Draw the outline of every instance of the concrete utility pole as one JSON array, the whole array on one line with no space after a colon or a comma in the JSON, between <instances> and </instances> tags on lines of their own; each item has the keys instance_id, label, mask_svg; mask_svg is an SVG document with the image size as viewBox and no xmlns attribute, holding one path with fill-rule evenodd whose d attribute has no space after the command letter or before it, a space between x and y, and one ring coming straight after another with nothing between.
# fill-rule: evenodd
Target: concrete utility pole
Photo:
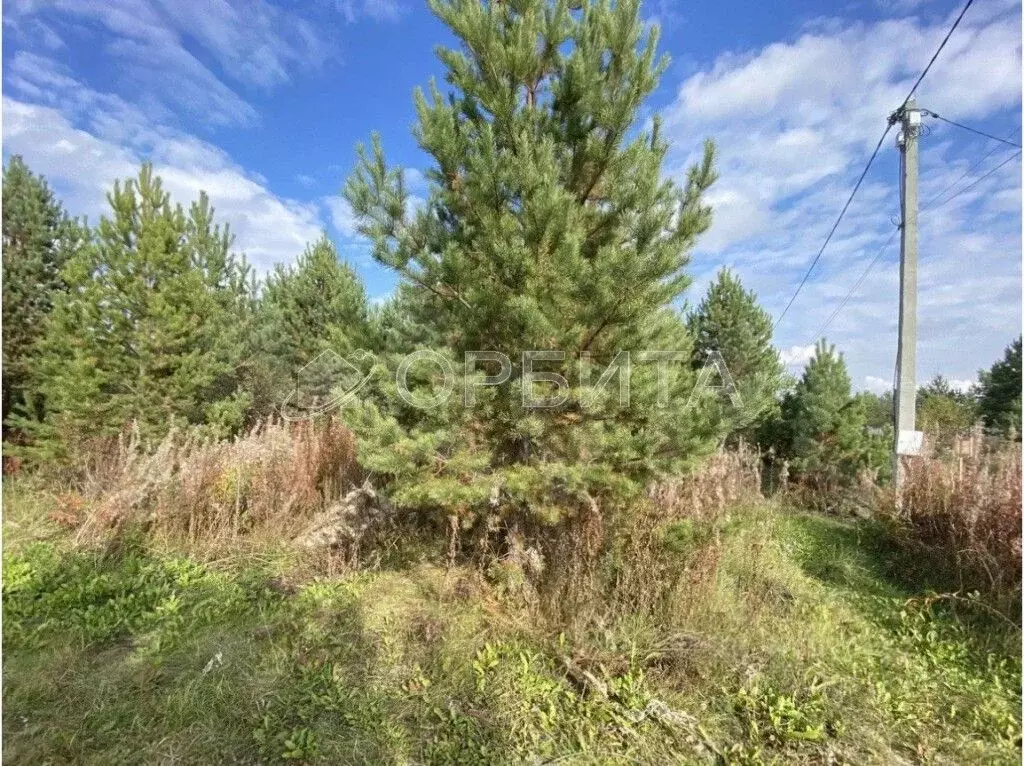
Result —
<instances>
[{"instance_id":1,"label":"concrete utility pole","mask_svg":"<svg viewBox=\"0 0 1024 766\"><path fill-rule=\"evenodd\" d=\"M917 109L916 101L912 98L889 118L891 122L900 122L901 128L897 141L901 156L901 207L902 211L901 236L899 326L896 389L894 393L895 421L893 452L893 479L897 490L903 484L904 472L901 456L919 454L923 437L916 430L916 347L918 224L918 141L921 125L921 111Z\"/></svg>"}]
</instances>

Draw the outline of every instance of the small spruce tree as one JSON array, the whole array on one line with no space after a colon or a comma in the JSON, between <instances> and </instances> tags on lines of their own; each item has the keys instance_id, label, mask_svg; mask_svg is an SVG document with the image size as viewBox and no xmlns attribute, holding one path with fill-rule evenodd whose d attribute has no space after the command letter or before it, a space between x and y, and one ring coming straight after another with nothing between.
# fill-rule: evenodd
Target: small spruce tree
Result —
<instances>
[{"instance_id":1,"label":"small spruce tree","mask_svg":"<svg viewBox=\"0 0 1024 766\"><path fill-rule=\"evenodd\" d=\"M261 361L260 383L255 386L258 412L268 414L278 408L293 389L300 371L324 351L330 350L342 357L372 344L366 295L358 276L349 265L340 260L333 244L324 234L316 243L306 249L294 265L277 267L266 280L260 302L260 321L257 330Z\"/></svg>"},{"instance_id":2,"label":"small spruce tree","mask_svg":"<svg viewBox=\"0 0 1024 766\"><path fill-rule=\"evenodd\" d=\"M822 340L817 345L814 357L809 362L793 393L788 412L793 466L797 473L820 488L832 489L854 479L858 471L869 464L869 452L865 429L865 415L863 399L851 397L851 384L843 356Z\"/></svg>"}]
</instances>

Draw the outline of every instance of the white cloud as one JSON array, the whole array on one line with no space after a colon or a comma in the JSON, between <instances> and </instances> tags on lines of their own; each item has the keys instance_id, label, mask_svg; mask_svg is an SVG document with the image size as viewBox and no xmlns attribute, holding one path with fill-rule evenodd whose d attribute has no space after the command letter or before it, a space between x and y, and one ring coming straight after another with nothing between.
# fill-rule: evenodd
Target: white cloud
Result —
<instances>
[{"instance_id":1,"label":"white cloud","mask_svg":"<svg viewBox=\"0 0 1024 766\"><path fill-rule=\"evenodd\" d=\"M291 6L281 7L266 0L204 0L198 3L181 0L48 0L44 3L9 3L4 5L4 23L26 50L63 47L63 41L53 28L53 23L95 39L103 54L114 60L117 90L122 93L144 93L145 107L162 109L165 118L187 116L213 126L253 125L259 119L257 111L239 91L239 86L267 90L289 83L293 72L316 69L338 52L332 22L340 17L350 22L359 20L394 21L402 16L402 6L394 0L364 0L360 3L338 0L332 10L328 4L311 4L299 10Z\"/></svg>"},{"instance_id":2,"label":"white cloud","mask_svg":"<svg viewBox=\"0 0 1024 766\"><path fill-rule=\"evenodd\" d=\"M795 346L780 351L780 357L782 361L786 366L797 367L801 367L805 365L813 358L815 351L815 345L812 344L804 346Z\"/></svg>"},{"instance_id":3,"label":"white cloud","mask_svg":"<svg viewBox=\"0 0 1024 766\"><path fill-rule=\"evenodd\" d=\"M345 237L353 237L357 235L357 223L355 215L348 201L340 195L336 195L324 198L323 202L329 212L332 223L337 231Z\"/></svg>"},{"instance_id":4,"label":"white cloud","mask_svg":"<svg viewBox=\"0 0 1024 766\"><path fill-rule=\"evenodd\" d=\"M977 380L957 379L948 380L950 387L954 390L965 394L977 384Z\"/></svg>"},{"instance_id":5,"label":"white cloud","mask_svg":"<svg viewBox=\"0 0 1024 766\"><path fill-rule=\"evenodd\" d=\"M880 136L886 115L901 102L922 63L922 52L932 50L949 26L945 19L927 26L911 18L869 24L851 24L831 34L805 34L792 43L775 43L753 54L721 56L709 70L695 73L681 85L676 101L666 114L666 128L676 137L678 146L695 147L704 135L712 135L718 144L721 179L716 190L718 207L711 234L724 246L767 231L771 220L765 212L777 203L861 162ZM928 108L952 119L982 116L1020 102L1020 22L1015 12L978 27L966 23L953 37L921 92ZM742 218L752 200L758 205L756 226Z\"/></svg>"},{"instance_id":6,"label":"white cloud","mask_svg":"<svg viewBox=\"0 0 1024 766\"><path fill-rule=\"evenodd\" d=\"M115 179L135 176L142 161L151 160L175 201L186 204L202 190L208 193L221 221L230 224L238 250L244 250L257 271L266 272L274 263L292 261L324 228L319 202L301 202L274 194L265 178L242 167L218 147L183 130L188 117L213 126L248 125L259 120L256 110L235 88L268 89L286 84L294 72L317 67L335 52L329 24L311 22L310 18L337 20L340 10L325 5L287 11L264 0L213 0L197 5L176 0L52 0L45 3L22 3L5 8L4 29L16 43L14 54L5 62L3 139L5 155L20 153L34 170L47 176L71 212L95 220L106 211L105 195ZM91 86L43 50L60 46L51 25L80 45L83 36L105 57L112 80L102 91ZM366 2L342 17L384 19L395 15L395 4Z\"/></svg>"},{"instance_id":7,"label":"white cloud","mask_svg":"<svg viewBox=\"0 0 1024 766\"><path fill-rule=\"evenodd\" d=\"M409 10L405 5L397 0L335 0L335 7L350 24L362 16L378 21L397 21Z\"/></svg>"},{"instance_id":8,"label":"white cloud","mask_svg":"<svg viewBox=\"0 0 1024 766\"><path fill-rule=\"evenodd\" d=\"M869 375L864 378L864 384L863 389L878 395L892 391L892 383L879 377Z\"/></svg>"},{"instance_id":9,"label":"white cloud","mask_svg":"<svg viewBox=\"0 0 1024 766\"><path fill-rule=\"evenodd\" d=\"M134 176L143 158L151 159L174 200L186 204L204 190L210 195L219 221L230 223L239 250L244 251L257 271L266 272L274 263L292 261L319 233L322 227L316 205L278 197L216 147L187 135L152 129L153 144L146 153L105 139L91 132L74 127L66 117L52 107L35 105L4 97L3 137L5 152L21 154L32 169L48 177L71 213L88 215L94 223L106 210L105 194L115 179Z\"/></svg>"}]
</instances>

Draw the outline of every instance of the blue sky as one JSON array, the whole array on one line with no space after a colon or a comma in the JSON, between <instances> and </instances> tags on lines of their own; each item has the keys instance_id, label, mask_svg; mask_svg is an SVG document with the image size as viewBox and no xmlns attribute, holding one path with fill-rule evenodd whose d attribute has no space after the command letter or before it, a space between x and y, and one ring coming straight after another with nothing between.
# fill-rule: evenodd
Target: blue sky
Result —
<instances>
[{"instance_id":1,"label":"blue sky","mask_svg":"<svg viewBox=\"0 0 1024 766\"><path fill-rule=\"evenodd\" d=\"M184 203L204 188L257 269L292 260L324 229L363 277L371 297L386 296L394 277L371 261L339 193L360 141L379 130L391 161L407 168L413 194L426 196L421 174L428 162L411 137L413 89L441 73L432 48L452 39L421 2L413 0L48 0L5 0L3 7L3 152L20 154L58 190L70 211L97 220L112 180L133 174L140 159L151 158L175 197ZM651 0L644 13L662 26L661 48L673 61L648 109L662 113L673 148L665 171L681 177L707 135L719 144L721 179L711 192L716 221L694 253L689 301L695 304L717 268L731 265L777 317L826 235L882 129L958 12L961 2L886 0L831 4L802 0L772 3L699 0L686 3ZM1000 355L1021 328L1021 164L1017 158L951 202L921 214L919 379L938 373L965 382ZM918 93L923 107L997 135L1009 136L1021 126L1021 6L1016 2L977 0ZM796 373L809 354L815 335L889 235L898 207L892 135L811 279L778 329L776 342ZM891 382L895 346L898 246L892 244L826 333L846 354L855 387L882 390ZM928 201L999 145L929 119L930 132L922 140L921 202ZM1002 146L949 193L964 187L1015 153Z\"/></svg>"}]
</instances>

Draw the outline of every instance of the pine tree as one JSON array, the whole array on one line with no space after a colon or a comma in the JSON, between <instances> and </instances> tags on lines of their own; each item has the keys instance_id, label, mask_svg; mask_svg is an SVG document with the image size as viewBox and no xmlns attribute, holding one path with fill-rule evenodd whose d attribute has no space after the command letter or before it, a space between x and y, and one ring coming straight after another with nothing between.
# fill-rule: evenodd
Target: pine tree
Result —
<instances>
[{"instance_id":1,"label":"pine tree","mask_svg":"<svg viewBox=\"0 0 1024 766\"><path fill-rule=\"evenodd\" d=\"M1005 351L1003 359L996 361L990 369L979 373L979 385L978 408L986 427L994 432L1005 434L1014 433L1019 440L1022 429L1022 411L1021 400L1022 378L1022 341L1019 336Z\"/></svg>"},{"instance_id":2,"label":"pine tree","mask_svg":"<svg viewBox=\"0 0 1024 766\"><path fill-rule=\"evenodd\" d=\"M82 440L113 434L134 420L146 436L160 436L173 422L207 424L218 434L241 426L250 397L239 386L239 366L248 352L240 343L252 297L247 265L230 251L231 234L213 223L213 211L205 194L186 212L172 203L149 165L144 165L137 179L116 183L108 198L112 214L101 218L92 241L68 261L62 275L69 288L56 302L43 336L36 383L46 397L47 420L32 429L38 454L66 454Z\"/></svg>"},{"instance_id":3,"label":"pine tree","mask_svg":"<svg viewBox=\"0 0 1024 766\"><path fill-rule=\"evenodd\" d=\"M715 444L719 428L702 406L684 407L697 376L691 368L692 340L674 304L691 282L685 271L695 239L710 225L710 211L701 198L714 179L711 143L681 189L660 174L667 149L657 117L645 132L639 112L667 63L656 57L656 33L640 18L638 1L576 3L530 0L502 3L473 0L431 0L430 7L461 43L460 49L438 49L452 92L417 92L417 140L435 163L427 172L431 192L426 206L411 212L401 169L388 167L378 138L369 152L360 148L360 164L344 189L379 262L396 270L415 297L411 310L460 365L467 351L492 350L507 353L513 363L507 383L478 392L472 409L451 404L422 411L394 401L394 392L351 416L362 440L360 458L372 469L392 476L397 499L465 514L481 507L525 507L550 520L600 499L633 496L651 477L682 468ZM658 408L656 366L634 364L628 407L585 380L581 353L589 356L590 369L601 371L622 352L656 351L675 353L680 361L664 370L666 397L675 406ZM524 408L520 394L524 371L520 353L528 349L563 353L566 358L546 363L545 370L565 377L567 398L559 408Z\"/></svg>"},{"instance_id":4,"label":"pine tree","mask_svg":"<svg viewBox=\"0 0 1024 766\"><path fill-rule=\"evenodd\" d=\"M791 441L790 449L795 470L806 479L824 490L834 488L853 479L861 468L867 467L869 462L869 445L866 438L864 402L851 396L851 384L843 357L822 339L793 393L789 410Z\"/></svg>"},{"instance_id":5,"label":"pine tree","mask_svg":"<svg viewBox=\"0 0 1024 766\"><path fill-rule=\"evenodd\" d=\"M439 337L436 326L424 311L425 306L415 288L407 284L399 284L393 295L383 302L371 307L369 318L370 338L367 348L378 354L388 353L402 355L412 353L416 348L443 345L443 339Z\"/></svg>"},{"instance_id":6,"label":"pine tree","mask_svg":"<svg viewBox=\"0 0 1024 766\"><path fill-rule=\"evenodd\" d=\"M941 449L951 448L957 435L967 431L974 424L976 415L973 399L970 395L960 393L953 389L942 375L936 375L929 383L918 390L916 400L916 415L919 428L927 433L931 442Z\"/></svg>"},{"instance_id":7,"label":"pine tree","mask_svg":"<svg viewBox=\"0 0 1024 766\"><path fill-rule=\"evenodd\" d=\"M772 321L770 315L758 305L755 292L744 290L742 283L728 268L722 268L697 309L688 316L688 325L694 337L694 366L699 369L708 364L713 352L720 354L743 403L732 412L732 429L739 432L770 416L778 407L776 398L782 384L783 368L778 353L772 344Z\"/></svg>"},{"instance_id":8,"label":"pine tree","mask_svg":"<svg viewBox=\"0 0 1024 766\"><path fill-rule=\"evenodd\" d=\"M894 406L892 390L888 390L879 395L869 392L862 392L862 399L865 406L866 424L869 428L892 430L894 419Z\"/></svg>"},{"instance_id":9,"label":"pine tree","mask_svg":"<svg viewBox=\"0 0 1024 766\"><path fill-rule=\"evenodd\" d=\"M360 278L349 265L341 261L333 244L324 234L314 245L308 247L293 266L278 266L266 281L260 303L260 346L264 364L262 385L258 386L258 410L268 412L278 408L294 388L299 372L324 351L330 350L342 357L371 345L367 300Z\"/></svg>"},{"instance_id":10,"label":"pine tree","mask_svg":"<svg viewBox=\"0 0 1024 766\"><path fill-rule=\"evenodd\" d=\"M83 245L88 234L82 225L68 217L43 178L33 174L18 155L10 158L3 172L3 197L2 220L3 244L2 272L3 290L3 342L2 411L5 440L9 435L6 422L14 407L26 404L28 417L37 418L42 416L43 401L26 387L31 377L44 322L51 310L56 293L65 289L60 270L69 257ZM22 402L27 394L29 402Z\"/></svg>"}]
</instances>

